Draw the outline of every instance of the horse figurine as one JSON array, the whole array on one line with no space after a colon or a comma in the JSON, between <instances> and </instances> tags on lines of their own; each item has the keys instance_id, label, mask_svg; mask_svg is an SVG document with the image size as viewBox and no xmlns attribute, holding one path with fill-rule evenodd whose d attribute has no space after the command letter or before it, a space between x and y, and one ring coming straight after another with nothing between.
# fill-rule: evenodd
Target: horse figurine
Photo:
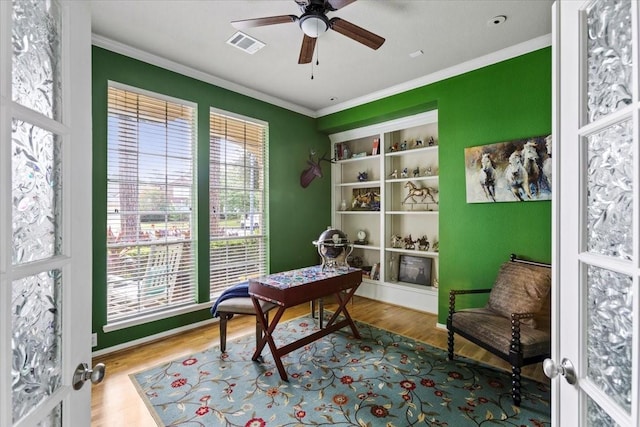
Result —
<instances>
[{"instance_id":1,"label":"horse figurine","mask_svg":"<svg viewBox=\"0 0 640 427\"><path fill-rule=\"evenodd\" d=\"M411 235L408 235L410 236L404 238L404 241L405 249L415 249L415 244L417 241L412 239Z\"/></svg>"},{"instance_id":2,"label":"horse figurine","mask_svg":"<svg viewBox=\"0 0 640 427\"><path fill-rule=\"evenodd\" d=\"M408 176L408 168L405 167L402 171L401 173L401 177L403 178L407 178Z\"/></svg>"},{"instance_id":3,"label":"horse figurine","mask_svg":"<svg viewBox=\"0 0 640 427\"><path fill-rule=\"evenodd\" d=\"M429 187L419 188L414 184L408 180L404 187L409 189L409 193L405 198L402 203L403 205L409 198L414 202L412 203L417 203L415 197L421 197L421 203L424 202L427 197L431 198L432 203L437 203L433 195L438 191Z\"/></svg>"},{"instance_id":4,"label":"horse figurine","mask_svg":"<svg viewBox=\"0 0 640 427\"><path fill-rule=\"evenodd\" d=\"M418 249L422 251L428 251L430 246L430 242L429 242L427 237L425 235L417 240L418 245Z\"/></svg>"},{"instance_id":5,"label":"horse figurine","mask_svg":"<svg viewBox=\"0 0 640 427\"><path fill-rule=\"evenodd\" d=\"M490 199L494 202L496 202L495 196L495 192L496 174L495 165L493 161L490 157L490 153L482 153L481 164L480 183L485 193L485 196Z\"/></svg>"},{"instance_id":6,"label":"horse figurine","mask_svg":"<svg viewBox=\"0 0 640 427\"><path fill-rule=\"evenodd\" d=\"M510 189L513 195L520 201L524 201L525 190L523 186L526 172L522 164L520 153L521 152L515 151L509 156L509 164L505 170L505 176Z\"/></svg>"},{"instance_id":7,"label":"horse figurine","mask_svg":"<svg viewBox=\"0 0 640 427\"><path fill-rule=\"evenodd\" d=\"M539 183L541 170L538 164L539 160L539 156L536 149L536 145L534 141L529 141L523 146L522 155L523 167L526 173L524 179L523 186L528 197L530 200L535 195L539 195Z\"/></svg>"},{"instance_id":8,"label":"horse figurine","mask_svg":"<svg viewBox=\"0 0 640 427\"><path fill-rule=\"evenodd\" d=\"M392 248L400 248L401 246L402 240L403 240L401 236L396 234L393 234L391 237L391 244Z\"/></svg>"},{"instance_id":9,"label":"horse figurine","mask_svg":"<svg viewBox=\"0 0 640 427\"><path fill-rule=\"evenodd\" d=\"M413 177L415 178L420 176L420 171L419 167L416 167L413 171Z\"/></svg>"}]
</instances>

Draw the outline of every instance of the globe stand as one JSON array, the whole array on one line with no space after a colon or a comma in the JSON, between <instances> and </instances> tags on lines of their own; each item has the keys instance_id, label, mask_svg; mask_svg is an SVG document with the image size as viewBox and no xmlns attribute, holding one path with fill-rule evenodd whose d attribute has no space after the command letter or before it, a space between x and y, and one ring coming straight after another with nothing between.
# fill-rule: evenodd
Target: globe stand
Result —
<instances>
[{"instance_id":1,"label":"globe stand","mask_svg":"<svg viewBox=\"0 0 640 427\"><path fill-rule=\"evenodd\" d=\"M353 244L349 242L347 237L342 231L328 227L313 244L317 247L318 253L322 260L322 270L332 270L344 268L348 268L349 266L347 259L353 250Z\"/></svg>"}]
</instances>

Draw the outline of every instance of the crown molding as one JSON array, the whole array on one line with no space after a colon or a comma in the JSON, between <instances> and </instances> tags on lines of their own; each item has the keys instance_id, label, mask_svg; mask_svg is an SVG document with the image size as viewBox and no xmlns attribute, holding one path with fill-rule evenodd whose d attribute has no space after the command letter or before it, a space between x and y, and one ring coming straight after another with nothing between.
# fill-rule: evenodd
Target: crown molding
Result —
<instances>
[{"instance_id":1,"label":"crown molding","mask_svg":"<svg viewBox=\"0 0 640 427\"><path fill-rule=\"evenodd\" d=\"M407 82L397 85L356 98L325 108L316 111L316 118L328 115L407 91L424 86L497 63L541 49L551 45L551 34L547 34L530 40L459 64Z\"/></svg>"},{"instance_id":2,"label":"crown molding","mask_svg":"<svg viewBox=\"0 0 640 427\"><path fill-rule=\"evenodd\" d=\"M92 34L92 44L110 51L160 67L164 69L178 73L234 92L277 106L314 118L317 118L316 112L312 110L263 93L229 81L172 61L160 56L143 51L133 47L96 34Z\"/></svg>"},{"instance_id":3,"label":"crown molding","mask_svg":"<svg viewBox=\"0 0 640 427\"><path fill-rule=\"evenodd\" d=\"M280 99L178 63L96 34L92 34L92 44L99 47L190 77L209 83L300 114L313 118L321 117L424 86L529 53L550 46L552 40L549 34L473 59L419 78L359 97L325 108L314 111L305 107Z\"/></svg>"}]
</instances>

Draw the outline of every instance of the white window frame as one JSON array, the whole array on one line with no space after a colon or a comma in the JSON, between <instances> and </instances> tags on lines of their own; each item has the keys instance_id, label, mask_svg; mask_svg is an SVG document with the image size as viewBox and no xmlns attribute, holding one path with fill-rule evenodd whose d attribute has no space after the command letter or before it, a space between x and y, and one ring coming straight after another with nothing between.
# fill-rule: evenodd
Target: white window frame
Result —
<instances>
[{"instance_id":1,"label":"white window frame","mask_svg":"<svg viewBox=\"0 0 640 427\"><path fill-rule=\"evenodd\" d=\"M163 188L166 204L164 208L156 212L149 211L149 207L140 207L141 195L136 195L138 208L131 216L137 216L137 234L142 235L134 241L117 241L111 228L114 223L109 217L117 217L109 204L110 194L108 188L107 195L107 258L107 325L103 328L107 332L175 315L177 312L194 311L198 292L196 258L197 160L197 148L198 128L197 123L198 107L196 103L149 91L109 80L108 87L133 93L169 104L175 104L192 109L189 122L191 153L187 160L192 171L186 175L186 184L178 184L166 165L164 174L154 176L164 178L164 183L155 182L147 186ZM126 266L122 269L110 266L110 254L134 248L134 258L137 267ZM178 160L184 152L170 154L169 135L172 129L165 129L155 142L164 138L167 143L164 154L146 157L164 160L168 166L169 159ZM142 226L143 211L145 216L154 215L163 217L164 226L145 231ZM168 200L176 198L176 192L184 207L176 211L170 211ZM140 163L135 166L136 192L143 184L145 179L140 176ZM141 294L142 284L148 287L158 284L162 292ZM170 227L170 215L189 219L185 227L178 220ZM144 155L138 144L140 133L133 137L136 145L135 157ZM119 302L125 313L120 315L111 311L112 305ZM110 166L107 160L107 187L114 177L122 178L122 175L109 175ZM170 112L165 111L165 116L160 119L165 121ZM135 127L138 131L141 121L137 121ZM132 298L138 302L128 304ZM181 228L174 227L177 222ZM186 196L188 200L181 200Z\"/></svg>"},{"instance_id":2,"label":"white window frame","mask_svg":"<svg viewBox=\"0 0 640 427\"><path fill-rule=\"evenodd\" d=\"M269 127L267 122L214 108L210 108L209 120L210 186L209 214L210 294L211 301L215 301L225 289L250 278L268 274L269 257L268 234L268 143ZM244 169L244 181L240 182L232 178L220 177L232 169L231 156L215 163L216 140L221 140L220 134L212 135L213 125L211 121L214 115L234 123L245 123L245 129L262 128L261 141L250 139L245 136L244 142L236 138L233 144L244 144L245 149L243 158L244 164L238 168ZM247 146L261 144L260 154L255 154L260 176L256 179L246 177L251 174L252 166L248 163L252 157L247 155ZM231 198L228 192L244 193L244 208L232 207ZM220 168L217 176L216 165ZM234 132L228 131L227 137ZM214 182L220 178L223 182ZM250 193L255 197L246 197Z\"/></svg>"}]
</instances>

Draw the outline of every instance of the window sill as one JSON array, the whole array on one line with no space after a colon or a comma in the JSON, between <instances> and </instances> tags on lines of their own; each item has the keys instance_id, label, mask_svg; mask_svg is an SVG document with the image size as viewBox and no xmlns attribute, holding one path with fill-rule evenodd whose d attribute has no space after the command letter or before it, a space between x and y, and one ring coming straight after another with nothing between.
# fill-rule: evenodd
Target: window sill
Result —
<instances>
[{"instance_id":1,"label":"window sill","mask_svg":"<svg viewBox=\"0 0 640 427\"><path fill-rule=\"evenodd\" d=\"M165 310L161 312L145 315L132 319L128 319L109 323L103 326L103 332L107 333L140 325L184 314L211 308L213 302L207 302L205 303L193 304Z\"/></svg>"}]
</instances>

